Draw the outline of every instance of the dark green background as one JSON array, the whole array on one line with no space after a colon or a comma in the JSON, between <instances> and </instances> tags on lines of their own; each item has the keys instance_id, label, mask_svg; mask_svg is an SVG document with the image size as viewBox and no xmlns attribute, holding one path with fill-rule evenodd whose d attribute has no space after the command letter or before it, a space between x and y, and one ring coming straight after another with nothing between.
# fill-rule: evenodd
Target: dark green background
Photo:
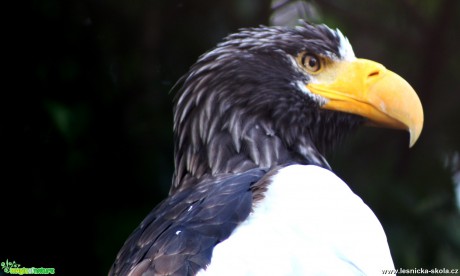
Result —
<instances>
[{"instance_id":1,"label":"dark green background","mask_svg":"<svg viewBox=\"0 0 460 276\"><path fill-rule=\"evenodd\" d=\"M105 275L124 240L156 204L167 195L173 167L171 88L201 54L213 47L223 37L239 28L269 24L273 12L270 1L150 0L121 1L36 0L18 3L14 9L3 9L6 16L2 44L9 50L4 50L2 101L0 130L2 163L1 170L0 261L13 260L25 267L55 267L58 275ZM306 9L297 8L298 14L341 30L350 40L357 56L380 62L409 81L419 94L425 111L425 124L419 142L409 151L407 133L386 129L364 128L352 135L328 157L333 168L378 215L386 231L397 268L460 268L460 230L459 207L456 203L454 175L460 184L460 63L459 18L459 1L405 0L396 1L322 0L307 2Z\"/></svg>"}]
</instances>

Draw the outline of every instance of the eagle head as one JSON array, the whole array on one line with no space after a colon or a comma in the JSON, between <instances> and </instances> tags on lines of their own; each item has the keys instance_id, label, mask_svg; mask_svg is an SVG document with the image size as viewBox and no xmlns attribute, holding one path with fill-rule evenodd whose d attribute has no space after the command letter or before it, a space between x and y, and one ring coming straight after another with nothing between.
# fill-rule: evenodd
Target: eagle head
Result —
<instances>
[{"instance_id":1,"label":"eagle head","mask_svg":"<svg viewBox=\"0 0 460 276\"><path fill-rule=\"evenodd\" d=\"M181 80L182 84L176 95L174 103L175 172L171 193L192 185L204 177L215 177L222 174L243 172L255 167L268 168L292 163L313 164L329 168L323 154L352 129L361 124L389 127L408 130L410 134L410 146L414 144L420 134L423 123L423 113L421 103L415 92L406 81L380 64L369 60L356 58L349 42L340 31L331 29L324 25L314 25L304 23L296 27L264 27L243 29L229 36L215 48L201 56Z\"/></svg>"}]
</instances>

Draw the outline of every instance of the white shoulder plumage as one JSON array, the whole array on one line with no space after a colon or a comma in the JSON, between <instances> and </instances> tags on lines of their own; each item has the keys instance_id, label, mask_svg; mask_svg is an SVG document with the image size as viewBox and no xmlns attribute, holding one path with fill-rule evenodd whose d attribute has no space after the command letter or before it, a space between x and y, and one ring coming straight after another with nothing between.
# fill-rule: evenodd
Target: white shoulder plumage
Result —
<instances>
[{"instance_id":1,"label":"white shoulder plumage","mask_svg":"<svg viewBox=\"0 0 460 276\"><path fill-rule=\"evenodd\" d=\"M210 265L206 271L200 271L199 275L345 275L381 275L382 270L394 269L393 263L384 230L373 212L343 181L330 171L316 166L291 165L282 169L274 176L263 201L261 200L247 220L237 227L230 237L215 247Z\"/></svg>"}]
</instances>

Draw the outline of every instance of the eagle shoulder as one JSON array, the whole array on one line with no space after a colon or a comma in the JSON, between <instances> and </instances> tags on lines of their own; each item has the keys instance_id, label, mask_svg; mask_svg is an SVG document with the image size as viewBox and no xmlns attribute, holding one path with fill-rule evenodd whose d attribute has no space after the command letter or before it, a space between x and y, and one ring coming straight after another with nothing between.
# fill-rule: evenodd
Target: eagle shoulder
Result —
<instances>
[{"instance_id":1,"label":"eagle shoulder","mask_svg":"<svg viewBox=\"0 0 460 276\"><path fill-rule=\"evenodd\" d=\"M253 195L250 187L263 177L267 171L261 169L254 169L235 175L229 174L214 178L206 179L195 185L172 195L159 204L144 220L128 239L120 251L108 275L194 275L210 263L213 249L215 245L228 238L237 225L247 218L253 205Z\"/></svg>"}]
</instances>

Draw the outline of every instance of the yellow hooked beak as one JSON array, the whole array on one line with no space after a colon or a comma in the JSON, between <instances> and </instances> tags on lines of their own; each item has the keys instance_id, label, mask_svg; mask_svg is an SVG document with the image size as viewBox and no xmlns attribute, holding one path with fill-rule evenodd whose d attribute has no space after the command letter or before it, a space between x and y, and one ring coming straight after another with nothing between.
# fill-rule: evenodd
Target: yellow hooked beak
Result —
<instances>
[{"instance_id":1,"label":"yellow hooked beak","mask_svg":"<svg viewBox=\"0 0 460 276\"><path fill-rule=\"evenodd\" d=\"M352 61L347 61L331 62L321 71L313 75L311 83L306 86L310 92L322 96L327 102L321 108L349 113L356 114L369 119L371 125L409 130L410 136L410 148L414 145L421 133L424 119L423 110L421 103L415 91L403 78L391 71L386 69L383 65L369 60L361 59L357 59Z\"/></svg>"}]
</instances>

